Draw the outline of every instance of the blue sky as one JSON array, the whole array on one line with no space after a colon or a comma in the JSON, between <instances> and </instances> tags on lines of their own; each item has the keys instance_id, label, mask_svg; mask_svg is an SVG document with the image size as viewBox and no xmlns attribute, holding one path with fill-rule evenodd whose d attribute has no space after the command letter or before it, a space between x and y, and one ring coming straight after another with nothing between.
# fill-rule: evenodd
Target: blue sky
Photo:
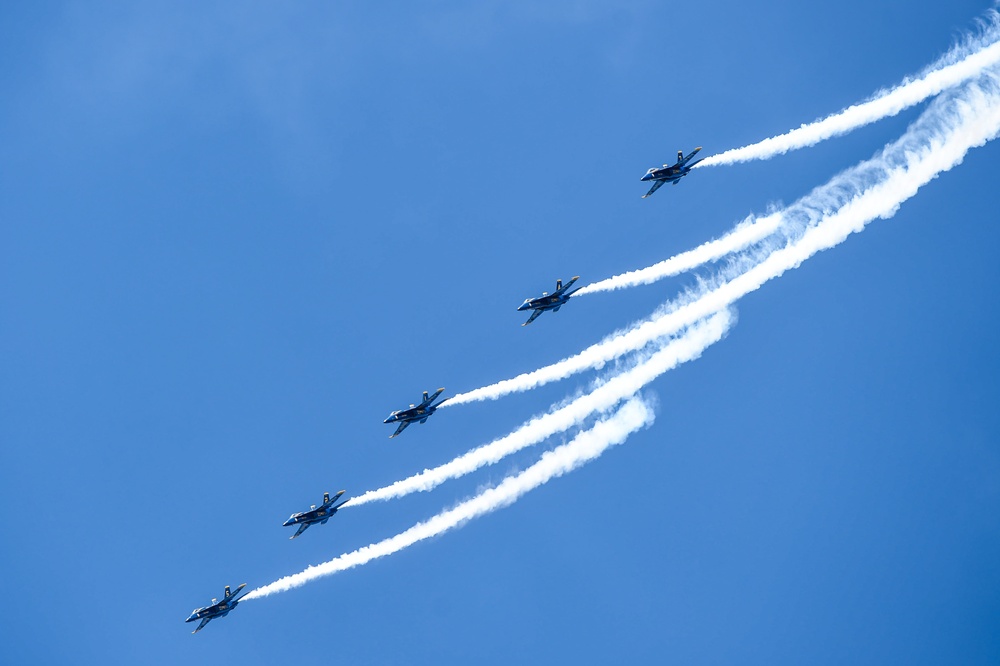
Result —
<instances>
[{"instance_id":1,"label":"blue sky","mask_svg":"<svg viewBox=\"0 0 1000 666\"><path fill-rule=\"evenodd\" d=\"M260 585L403 530L535 461L536 450L428 493L351 511L291 542L281 521L333 490L359 495L487 442L587 385L588 374L495 402L454 407L391 442L382 418L431 388L464 391L561 359L641 317L694 281L690 274L620 293L590 296L523 329L516 305L574 274L586 282L656 262L723 233L748 214L793 201L899 136L923 107L818 146L763 162L704 170L644 201L644 171L700 144L708 155L762 139L846 107L934 61L990 6L981 2L845 2L835 3L425 3L60 3L4 6L0 56L0 518L4 522L0 663L171 664L222 659L247 663L996 663L1000 657L1000 448L998 318L997 144L978 149L883 221L740 301L738 326L700 359L656 380L657 422L605 456L505 509L383 560L245 605L192 638L182 619L230 584Z\"/></svg>"}]
</instances>

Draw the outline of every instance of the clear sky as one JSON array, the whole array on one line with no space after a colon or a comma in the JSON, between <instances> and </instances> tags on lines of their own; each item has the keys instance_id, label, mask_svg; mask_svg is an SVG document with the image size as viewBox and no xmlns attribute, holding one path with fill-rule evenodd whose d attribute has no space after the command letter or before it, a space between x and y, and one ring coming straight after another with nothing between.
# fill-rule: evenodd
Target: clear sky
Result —
<instances>
[{"instance_id":1,"label":"clear sky","mask_svg":"<svg viewBox=\"0 0 1000 666\"><path fill-rule=\"evenodd\" d=\"M598 460L525 496L517 504L387 558L241 607L193 637L183 619L231 584L255 587L406 529L537 460L538 448L428 493L353 509L289 542L282 520L339 489L356 496L493 440L587 386L593 372L494 402L455 406L390 441L382 418L441 385L454 395L556 361L633 322L696 281L691 274L617 293L587 296L523 329L517 305L575 274L585 283L654 263L724 233L747 215L798 198L898 137L926 105L837 139L769 161L704 169L644 200L643 172L701 144L706 155L757 141L853 104L933 62L992 5L982 2L553 2L286 2L6 3L0 11L0 560L0 664L371 663L996 664L1000 659L1000 392L997 143L978 149L886 219L740 301L738 326L701 358L653 382L657 422Z\"/></svg>"}]
</instances>

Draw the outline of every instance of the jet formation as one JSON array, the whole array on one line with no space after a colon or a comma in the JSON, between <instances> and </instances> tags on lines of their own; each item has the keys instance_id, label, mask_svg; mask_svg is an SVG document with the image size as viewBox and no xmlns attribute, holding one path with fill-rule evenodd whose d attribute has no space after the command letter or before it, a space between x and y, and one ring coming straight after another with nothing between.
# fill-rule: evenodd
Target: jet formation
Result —
<instances>
[{"instance_id":1,"label":"jet formation","mask_svg":"<svg viewBox=\"0 0 1000 666\"><path fill-rule=\"evenodd\" d=\"M689 161L703 148L699 146L687 156L683 156L683 151L678 151L676 163L671 166L665 164L661 167L650 168L640 181L655 181L650 189L642 198L646 198L650 196L665 183L670 182L676 186L682 178L687 175L696 164L702 160L698 160L689 164Z\"/></svg>"},{"instance_id":2,"label":"jet formation","mask_svg":"<svg viewBox=\"0 0 1000 666\"><path fill-rule=\"evenodd\" d=\"M289 539L295 539L312 525L326 523L348 500L336 503L346 491L341 490L332 497L325 491L321 506L311 505L310 510L292 514L282 526L298 525L298 529ZM545 292L539 297L526 299L516 310L521 311L531 310L532 314L521 326L530 324L545 311L557 312L579 288L573 290L569 289L580 277L575 275L564 285L561 279L557 280L555 292ZM391 438L398 436L413 422L424 423L448 398L433 404L445 389L440 387L431 396L424 390L422 402L418 405L410 404L408 409L393 411L384 423L399 423ZM686 156L679 150L677 163L672 166L665 165L661 168L650 168L641 181L655 181L643 198L649 197L667 181L676 185L699 161L688 163L702 149L699 147ZM213 598L211 604L193 611L185 622L201 621L193 633L197 633L213 619L225 616L235 608L242 597L241 592L247 583L243 583L237 587L235 592L231 592L230 586L226 586L222 601Z\"/></svg>"},{"instance_id":3,"label":"jet formation","mask_svg":"<svg viewBox=\"0 0 1000 666\"><path fill-rule=\"evenodd\" d=\"M309 527L314 524L324 524L349 500L346 500L335 506L334 505L337 501L345 492L345 490L341 490L332 497L328 492L324 493L323 502L317 509L316 505L311 505L310 510L293 514L283 523L283 526L299 525L298 530L289 538L294 539L299 536Z\"/></svg>"}]
</instances>

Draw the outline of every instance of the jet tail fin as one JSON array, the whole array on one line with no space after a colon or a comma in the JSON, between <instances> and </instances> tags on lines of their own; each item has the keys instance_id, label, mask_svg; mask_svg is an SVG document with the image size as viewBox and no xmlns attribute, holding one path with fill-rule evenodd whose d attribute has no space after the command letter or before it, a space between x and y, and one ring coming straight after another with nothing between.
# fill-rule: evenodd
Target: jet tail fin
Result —
<instances>
[{"instance_id":1,"label":"jet tail fin","mask_svg":"<svg viewBox=\"0 0 1000 666\"><path fill-rule=\"evenodd\" d=\"M684 159L683 151L679 150L677 154L677 159L678 163L683 163Z\"/></svg>"}]
</instances>

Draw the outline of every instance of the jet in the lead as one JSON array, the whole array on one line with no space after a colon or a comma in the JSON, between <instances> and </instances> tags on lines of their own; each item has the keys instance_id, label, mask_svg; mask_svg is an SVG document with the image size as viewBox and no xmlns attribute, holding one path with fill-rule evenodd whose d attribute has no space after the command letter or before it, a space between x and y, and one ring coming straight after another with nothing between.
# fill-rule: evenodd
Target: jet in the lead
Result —
<instances>
[{"instance_id":1,"label":"jet in the lead","mask_svg":"<svg viewBox=\"0 0 1000 666\"><path fill-rule=\"evenodd\" d=\"M396 437L412 423L415 422L424 423L447 399L442 400L435 405L430 404L444 391L444 388L439 388L434 394L429 396L427 391L423 391L423 401L418 405L410 404L409 408L392 412L388 418L384 420L384 423L399 423L399 426L390 438Z\"/></svg>"},{"instance_id":2,"label":"jet in the lead","mask_svg":"<svg viewBox=\"0 0 1000 666\"><path fill-rule=\"evenodd\" d=\"M246 582L237 587L235 592L230 592L230 586L225 586L224 597L222 600L212 599L212 604L202 608L194 610L191 615L187 618L186 622L191 622L200 619L201 621L197 628L192 632L193 634L199 631L213 619L220 617L224 617L239 604L240 596L240 592L246 586Z\"/></svg>"},{"instance_id":3,"label":"jet in the lead","mask_svg":"<svg viewBox=\"0 0 1000 666\"><path fill-rule=\"evenodd\" d=\"M542 313L548 311L557 312L569 299L571 295L581 288L567 291L579 278L579 276L575 276L564 285L561 279L556 281L556 289L551 295L544 291L541 297L526 299L522 305L518 307L518 311L534 310L528 320L521 325L525 326L531 323Z\"/></svg>"},{"instance_id":4,"label":"jet in the lead","mask_svg":"<svg viewBox=\"0 0 1000 666\"><path fill-rule=\"evenodd\" d=\"M689 173L694 166L702 160L700 159L689 164L689 162L703 147L698 147L687 156L683 156L683 151L678 151L678 158L676 164L672 166L665 164L661 167L650 168L640 181L655 181L650 189L642 198L646 198L651 195L665 183L670 182L675 185L685 176Z\"/></svg>"},{"instance_id":5,"label":"jet in the lead","mask_svg":"<svg viewBox=\"0 0 1000 666\"><path fill-rule=\"evenodd\" d=\"M298 530L289 539L294 539L299 536L310 526L314 524L325 524L329 518L335 514L348 500L346 500L335 506L334 505L337 501L346 491L342 490L331 497L328 492L324 493L323 503L318 507L312 504L310 510L293 514L283 524L284 526L299 525Z\"/></svg>"}]
</instances>

